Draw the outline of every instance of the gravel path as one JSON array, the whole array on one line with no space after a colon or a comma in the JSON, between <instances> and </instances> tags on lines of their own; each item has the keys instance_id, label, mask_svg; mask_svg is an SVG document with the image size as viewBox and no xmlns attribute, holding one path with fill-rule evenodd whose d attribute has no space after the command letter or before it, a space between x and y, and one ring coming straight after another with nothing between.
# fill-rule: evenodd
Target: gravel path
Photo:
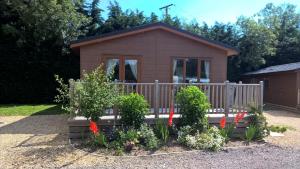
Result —
<instances>
[{"instance_id":1,"label":"gravel path","mask_svg":"<svg viewBox=\"0 0 300 169\"><path fill-rule=\"evenodd\" d=\"M277 111L266 111L267 118L271 124L285 124L287 123L296 129L296 131L288 131L285 137L275 138L268 138L267 141L271 143L265 146L238 148L230 149L216 153L200 151L175 154L164 155L144 157L103 157L95 156L85 152L74 149L68 144L66 123L67 117L60 115L54 115L32 116L24 117L18 116L0 117L0 169L11 168L299 168L300 164L300 115L291 114L287 112ZM273 145L277 144L283 147Z\"/></svg>"},{"instance_id":2,"label":"gravel path","mask_svg":"<svg viewBox=\"0 0 300 169\"><path fill-rule=\"evenodd\" d=\"M89 167L85 166L78 167L77 168L83 168L89 169L104 168L118 168L122 169L127 168L147 168L151 169L162 168L174 168L178 169L182 168L217 168L215 169L224 168L260 168L258 169L265 168L299 168L300 164L300 150L286 149L270 145L262 147L250 148L243 148L233 149L226 151L222 151L217 153L200 151L196 152L192 152L181 154L166 155L162 156L126 158L116 158L112 164L100 163L95 164ZM71 165L67 168L76 168Z\"/></svg>"}]
</instances>

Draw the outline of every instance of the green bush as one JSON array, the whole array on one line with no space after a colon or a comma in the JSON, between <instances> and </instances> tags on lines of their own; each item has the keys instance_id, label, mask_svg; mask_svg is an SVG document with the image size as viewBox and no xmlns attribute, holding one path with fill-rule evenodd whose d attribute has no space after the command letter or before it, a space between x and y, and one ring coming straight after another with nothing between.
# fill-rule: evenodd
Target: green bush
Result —
<instances>
[{"instance_id":1,"label":"green bush","mask_svg":"<svg viewBox=\"0 0 300 169\"><path fill-rule=\"evenodd\" d=\"M161 120L157 120L156 123L155 128L155 132L158 138L162 140L163 143L166 144L169 138L170 133L169 132L169 128L167 124L166 124Z\"/></svg>"},{"instance_id":2,"label":"green bush","mask_svg":"<svg viewBox=\"0 0 300 169\"><path fill-rule=\"evenodd\" d=\"M261 140L267 136L269 135L269 128L267 126L267 122L265 117L262 112L253 107L251 107L250 111L248 113L249 116L248 117L249 125L253 125L256 129L255 135L254 138L256 140Z\"/></svg>"},{"instance_id":3,"label":"green bush","mask_svg":"<svg viewBox=\"0 0 300 169\"><path fill-rule=\"evenodd\" d=\"M150 150L154 150L154 149L158 148L158 140L154 133L153 129L151 128L146 124L142 124L139 130L140 138L140 143L144 144L146 148Z\"/></svg>"},{"instance_id":4,"label":"green bush","mask_svg":"<svg viewBox=\"0 0 300 169\"><path fill-rule=\"evenodd\" d=\"M121 118L120 120L123 125L127 127L134 127L135 129L139 129L144 122L145 116L148 113L149 109L149 105L147 101L145 100L143 96L136 93L130 93L132 94L121 96L120 97L118 102L118 106Z\"/></svg>"},{"instance_id":5,"label":"green bush","mask_svg":"<svg viewBox=\"0 0 300 169\"><path fill-rule=\"evenodd\" d=\"M179 104L180 108L181 119L181 123L183 126L188 125L193 126L191 125L198 124L199 130L203 130L206 128L207 124L207 120L205 116L206 115L206 111L210 108L210 104L209 104L206 96L198 87L194 86L188 86L190 87L183 88L179 91L176 97L177 103Z\"/></svg>"},{"instance_id":6,"label":"green bush","mask_svg":"<svg viewBox=\"0 0 300 169\"><path fill-rule=\"evenodd\" d=\"M193 130L192 127L187 125L188 126L184 126L179 129L178 133L178 137L177 141L182 144L184 144L188 141L186 139L188 135L191 135Z\"/></svg>"},{"instance_id":7,"label":"green bush","mask_svg":"<svg viewBox=\"0 0 300 169\"><path fill-rule=\"evenodd\" d=\"M196 149L202 149L207 150L216 151L220 150L223 146L225 142L225 138L221 135L220 130L216 127L215 126L210 128L205 132L200 133L199 131L192 135L192 129L190 126L186 126L186 127L181 128L178 140L180 143L185 145L191 148Z\"/></svg>"},{"instance_id":8,"label":"green bush","mask_svg":"<svg viewBox=\"0 0 300 169\"><path fill-rule=\"evenodd\" d=\"M64 108L72 113L78 112L78 115L82 115L87 118L91 118L91 120L96 121L105 114L105 110L112 107L116 100L118 94L116 86L112 85L110 80L105 74L101 66L95 70L90 73L84 73L82 80L76 82L73 91L67 92L67 85L62 83L62 80L56 76L57 80L61 87L57 89L59 94L56 98L56 102L62 103L66 106Z\"/></svg>"},{"instance_id":9,"label":"green bush","mask_svg":"<svg viewBox=\"0 0 300 169\"><path fill-rule=\"evenodd\" d=\"M127 131L119 131L117 141L118 142L122 145L123 145L124 149L127 151L131 151L135 145L136 146L139 142L139 137L140 139L138 131L133 129L131 129Z\"/></svg>"}]
</instances>

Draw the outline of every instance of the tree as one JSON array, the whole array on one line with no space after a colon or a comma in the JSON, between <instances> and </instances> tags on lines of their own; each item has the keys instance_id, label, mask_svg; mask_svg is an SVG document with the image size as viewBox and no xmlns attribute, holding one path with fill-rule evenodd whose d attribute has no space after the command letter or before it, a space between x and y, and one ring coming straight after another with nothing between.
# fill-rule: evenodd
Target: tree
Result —
<instances>
[{"instance_id":1,"label":"tree","mask_svg":"<svg viewBox=\"0 0 300 169\"><path fill-rule=\"evenodd\" d=\"M276 55L273 57L268 57L267 59L266 66L273 65L288 63L300 61L300 32L299 28L300 22L300 14L296 12L296 6L291 4L284 4L276 7L273 3L268 3L265 8L260 11L257 15L259 23L264 25L271 30L276 37L278 41L278 43L276 47L277 49Z\"/></svg>"},{"instance_id":2,"label":"tree","mask_svg":"<svg viewBox=\"0 0 300 169\"><path fill-rule=\"evenodd\" d=\"M62 1L58 0L44 1L20 1L22 0L11 1L5 0L0 2L0 18L2 22L0 26L0 48L1 52L0 69L0 94L0 102L32 102L47 102L52 101L55 91L54 74L60 74L65 78L76 75L77 71L69 69L74 66L74 62L78 61L75 57L71 57L68 45L70 41L76 39L82 32L77 29L89 21L84 15L77 12L75 5L77 1Z\"/></svg>"}]
</instances>

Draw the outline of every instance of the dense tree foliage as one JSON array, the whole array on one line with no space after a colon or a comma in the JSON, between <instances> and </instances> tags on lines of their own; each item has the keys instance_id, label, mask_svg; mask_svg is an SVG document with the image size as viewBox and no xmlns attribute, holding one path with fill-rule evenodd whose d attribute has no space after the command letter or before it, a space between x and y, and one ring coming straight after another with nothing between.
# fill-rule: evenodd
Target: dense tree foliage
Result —
<instances>
[{"instance_id":1,"label":"dense tree foliage","mask_svg":"<svg viewBox=\"0 0 300 169\"><path fill-rule=\"evenodd\" d=\"M1 0L0 6L0 103L6 103L29 102L27 103L49 102L53 100L56 86L54 78L54 74L58 74L65 79L79 77L79 57L73 54L69 48L69 41L76 39L126 29L145 24L161 21L181 29L184 29L210 39L220 41L240 49L240 55L228 58L228 78L233 81L237 81L243 73L268 66L300 61L300 13L296 13L296 6L291 4L287 4L276 6L272 4L267 4L266 7L251 17L240 16L236 23L216 23L210 26L205 23L198 23L195 19L189 23L184 22L175 16L170 16L158 17L154 12L147 16L141 11L137 10L123 10L115 0L109 3L108 10L108 16L103 16L103 9L99 8L100 0L74 0L70 1L54 0L43 1L39 0L33 0L29 1L21 0Z\"/></svg>"}]
</instances>

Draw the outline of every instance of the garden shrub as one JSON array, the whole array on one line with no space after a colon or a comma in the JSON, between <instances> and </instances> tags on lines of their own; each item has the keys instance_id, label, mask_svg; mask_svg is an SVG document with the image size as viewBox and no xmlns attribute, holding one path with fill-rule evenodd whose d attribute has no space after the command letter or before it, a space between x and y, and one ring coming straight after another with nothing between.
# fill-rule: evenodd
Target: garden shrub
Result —
<instances>
[{"instance_id":1,"label":"garden shrub","mask_svg":"<svg viewBox=\"0 0 300 169\"><path fill-rule=\"evenodd\" d=\"M87 118L91 118L92 121L96 121L105 114L105 110L112 107L116 100L118 94L116 86L112 85L110 80L106 75L101 65L100 67L89 73L84 73L82 80L76 82L76 84L72 93L66 92L67 88L67 85L62 83L61 79L57 76L56 78L61 87L57 89L59 91L59 95L56 98L56 102L62 103L66 105L65 108L70 111L78 111L78 115L82 115Z\"/></svg>"},{"instance_id":2,"label":"garden shrub","mask_svg":"<svg viewBox=\"0 0 300 169\"><path fill-rule=\"evenodd\" d=\"M256 129L256 130L255 134L254 139L258 140L262 140L265 137L269 135L269 128L267 126L267 122L265 117L262 112L253 107L251 107L250 111L248 113L249 116L248 117L249 125L253 125Z\"/></svg>"},{"instance_id":3,"label":"garden shrub","mask_svg":"<svg viewBox=\"0 0 300 169\"><path fill-rule=\"evenodd\" d=\"M198 125L200 132L205 129L207 125L206 112L210 107L210 104L209 104L206 96L198 87L194 86L189 86L185 88L183 88L177 93L176 100L180 107L179 112L181 115L181 124L182 126L189 125L191 126L195 124L199 124Z\"/></svg>"},{"instance_id":4,"label":"garden shrub","mask_svg":"<svg viewBox=\"0 0 300 169\"><path fill-rule=\"evenodd\" d=\"M225 142L225 138L221 135L220 130L216 127L214 126L210 128L206 131L201 133L198 131L193 135L192 133L191 135L192 129L190 126L186 126L181 128L180 133L177 141L191 148L198 149L209 150L213 151L217 151L221 149Z\"/></svg>"},{"instance_id":5,"label":"garden shrub","mask_svg":"<svg viewBox=\"0 0 300 169\"><path fill-rule=\"evenodd\" d=\"M148 113L149 109L149 105L147 101L145 100L143 96L136 93L130 93L132 94L120 96L118 103L118 106L121 118L120 120L123 125L127 127L134 127L135 129L139 129L144 122L145 116Z\"/></svg>"},{"instance_id":6,"label":"garden shrub","mask_svg":"<svg viewBox=\"0 0 300 169\"><path fill-rule=\"evenodd\" d=\"M158 139L155 135L153 129L146 124L144 124L146 123L142 124L139 130L140 138L140 143L144 144L146 148L150 150L154 150L154 149L158 148Z\"/></svg>"},{"instance_id":7,"label":"garden shrub","mask_svg":"<svg viewBox=\"0 0 300 169\"><path fill-rule=\"evenodd\" d=\"M129 129L128 131L119 131L118 135L119 135L118 139L117 140L122 146L123 144L124 149L127 151L131 151L135 145L139 143L139 135L137 130L133 129Z\"/></svg>"}]
</instances>

